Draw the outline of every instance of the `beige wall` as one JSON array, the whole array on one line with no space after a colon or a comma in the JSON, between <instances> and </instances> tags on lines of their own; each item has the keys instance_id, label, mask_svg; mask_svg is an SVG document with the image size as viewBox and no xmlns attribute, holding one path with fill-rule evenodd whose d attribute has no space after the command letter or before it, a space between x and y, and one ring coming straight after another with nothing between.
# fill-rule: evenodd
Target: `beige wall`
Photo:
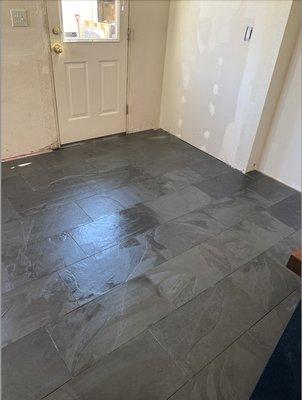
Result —
<instances>
[{"instance_id":1,"label":"beige wall","mask_svg":"<svg viewBox=\"0 0 302 400\"><path fill-rule=\"evenodd\" d=\"M170 8L161 112L161 127L238 169L246 172L273 73L292 3L286 0L240 1L172 1ZM252 40L248 43L243 41L246 25L252 25L254 29Z\"/></svg>"},{"instance_id":2,"label":"beige wall","mask_svg":"<svg viewBox=\"0 0 302 400\"><path fill-rule=\"evenodd\" d=\"M169 9L169 1L165 0L132 0L130 3L130 25L133 29L129 46L129 95L128 99L129 107L128 131L133 132L150 129L157 129L159 126L160 106L163 74Z\"/></svg>"},{"instance_id":3,"label":"beige wall","mask_svg":"<svg viewBox=\"0 0 302 400\"><path fill-rule=\"evenodd\" d=\"M1 3L1 28L2 85L2 157L5 158L33 152L48 148L57 142L57 133L54 106L54 100L52 88L48 40L45 27L46 19L45 3L41 1L18 1L6 0ZM15 28L11 27L10 15L9 10L13 8L27 9L30 23L29 27L21 27Z\"/></svg>"},{"instance_id":4,"label":"beige wall","mask_svg":"<svg viewBox=\"0 0 302 400\"><path fill-rule=\"evenodd\" d=\"M262 155L259 167L259 170L265 174L274 178L298 190L301 190L301 60L302 32L300 31L291 61L274 116L271 127Z\"/></svg>"}]
</instances>

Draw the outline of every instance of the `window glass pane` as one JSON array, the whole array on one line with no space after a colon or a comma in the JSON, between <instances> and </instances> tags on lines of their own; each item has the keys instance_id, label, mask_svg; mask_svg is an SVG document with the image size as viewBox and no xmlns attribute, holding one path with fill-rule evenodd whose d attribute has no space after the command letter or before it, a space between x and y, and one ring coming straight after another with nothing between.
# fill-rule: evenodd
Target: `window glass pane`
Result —
<instances>
[{"instance_id":1,"label":"window glass pane","mask_svg":"<svg viewBox=\"0 0 302 400\"><path fill-rule=\"evenodd\" d=\"M64 41L78 41L119 40L119 0L61 0L62 8L62 13L64 36Z\"/></svg>"}]
</instances>

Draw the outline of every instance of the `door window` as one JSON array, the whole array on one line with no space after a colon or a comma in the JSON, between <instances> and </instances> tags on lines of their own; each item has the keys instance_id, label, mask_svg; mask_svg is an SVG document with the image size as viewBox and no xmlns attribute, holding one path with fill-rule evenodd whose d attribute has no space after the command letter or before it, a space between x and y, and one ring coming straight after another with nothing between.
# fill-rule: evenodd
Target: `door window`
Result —
<instances>
[{"instance_id":1,"label":"door window","mask_svg":"<svg viewBox=\"0 0 302 400\"><path fill-rule=\"evenodd\" d=\"M65 42L94 41L119 41L119 26L120 4L119 0L61 0L62 10L62 16L64 40Z\"/></svg>"}]
</instances>

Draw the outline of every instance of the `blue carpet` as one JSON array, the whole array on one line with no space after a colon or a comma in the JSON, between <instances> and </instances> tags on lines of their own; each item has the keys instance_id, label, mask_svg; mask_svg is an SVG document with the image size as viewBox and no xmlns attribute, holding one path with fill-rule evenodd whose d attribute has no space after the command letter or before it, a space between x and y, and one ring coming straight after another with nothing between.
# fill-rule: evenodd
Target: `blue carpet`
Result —
<instances>
[{"instance_id":1,"label":"blue carpet","mask_svg":"<svg viewBox=\"0 0 302 400\"><path fill-rule=\"evenodd\" d=\"M295 311L279 341L260 378L250 400L301 400L301 301Z\"/></svg>"}]
</instances>

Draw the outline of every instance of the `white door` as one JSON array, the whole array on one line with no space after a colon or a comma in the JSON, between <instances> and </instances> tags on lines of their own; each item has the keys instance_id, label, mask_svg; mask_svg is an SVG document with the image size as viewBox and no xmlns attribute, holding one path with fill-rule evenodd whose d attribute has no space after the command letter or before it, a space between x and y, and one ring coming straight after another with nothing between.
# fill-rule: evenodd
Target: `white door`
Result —
<instances>
[{"instance_id":1,"label":"white door","mask_svg":"<svg viewBox=\"0 0 302 400\"><path fill-rule=\"evenodd\" d=\"M127 72L127 39L128 17L128 2L121 0L48 0L47 5L56 97L60 136L60 140L62 144L118 133L126 131L126 94Z\"/></svg>"}]
</instances>

